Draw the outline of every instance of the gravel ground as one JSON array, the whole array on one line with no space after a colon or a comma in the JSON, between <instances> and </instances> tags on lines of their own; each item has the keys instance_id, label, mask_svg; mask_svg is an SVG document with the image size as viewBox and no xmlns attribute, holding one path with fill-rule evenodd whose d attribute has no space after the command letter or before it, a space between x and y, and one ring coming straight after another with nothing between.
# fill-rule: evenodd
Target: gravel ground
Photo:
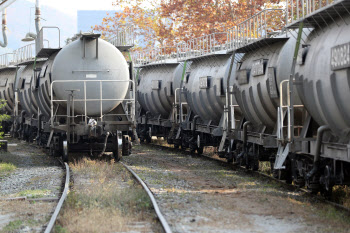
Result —
<instances>
[{"instance_id":1,"label":"gravel ground","mask_svg":"<svg viewBox=\"0 0 350 233\"><path fill-rule=\"evenodd\" d=\"M59 198L60 196L63 179L65 174L58 161L54 158L47 156L39 146L21 141L15 139L7 138L9 141L8 153L0 154L0 162L5 162L15 165L16 169L9 173L0 177L0 232L41 232L49 219L56 205L56 202L37 202L33 203L28 201L5 201L5 199L18 197L37 198Z\"/></svg>"},{"instance_id":2,"label":"gravel ground","mask_svg":"<svg viewBox=\"0 0 350 233\"><path fill-rule=\"evenodd\" d=\"M154 193L162 211L172 228L173 232L349 232L350 226L350 217L344 213L337 211L333 207L320 203L316 203L308 197L301 193L287 191L276 182L256 178L238 170L223 166L215 162L182 154L173 150L164 149L143 145L134 148L134 153L128 157L123 157L124 162L131 166L145 181Z\"/></svg>"}]
</instances>

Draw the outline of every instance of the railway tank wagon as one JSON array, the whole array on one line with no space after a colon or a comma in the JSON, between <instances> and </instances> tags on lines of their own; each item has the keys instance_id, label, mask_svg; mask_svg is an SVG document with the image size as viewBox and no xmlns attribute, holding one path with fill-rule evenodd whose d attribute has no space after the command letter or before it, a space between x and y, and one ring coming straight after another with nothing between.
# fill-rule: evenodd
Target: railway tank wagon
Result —
<instances>
[{"instance_id":1,"label":"railway tank wagon","mask_svg":"<svg viewBox=\"0 0 350 233\"><path fill-rule=\"evenodd\" d=\"M20 118L20 127L17 132L19 134L19 138L32 142L36 138L38 129L38 119L39 111L37 102L34 96L34 90L32 87L36 79L35 76L39 74L35 70L40 70L43 65L45 61L35 61L34 59L28 62L20 63L21 66L23 66L23 70L17 73L16 80L16 88L18 95L18 100L21 105L21 112L19 112Z\"/></svg>"},{"instance_id":2,"label":"railway tank wagon","mask_svg":"<svg viewBox=\"0 0 350 233\"><path fill-rule=\"evenodd\" d=\"M3 54L5 55L1 55L1 59L0 60L3 61L0 68L0 99L4 100L6 105L5 106L2 110L2 114L5 114L12 117L10 119L2 120L2 130L6 133L11 132L11 130L13 123L14 118L13 114L15 110L15 80L17 72L21 72L22 69L18 70L17 67L16 67L9 63L12 62L10 56L12 54Z\"/></svg>"},{"instance_id":3,"label":"railway tank wagon","mask_svg":"<svg viewBox=\"0 0 350 233\"><path fill-rule=\"evenodd\" d=\"M331 23L326 24L319 22L313 24L314 30L303 42L299 52L299 57L295 72L295 81L299 84L294 86L298 93L302 102L310 115L303 127L303 141L299 147L300 149L293 158L292 174L294 180L302 180L316 192L320 190L326 193L330 193L334 184L350 184L350 159L349 155L350 141L350 108L348 103L350 99L350 25L346 22L350 22L350 17L349 13L350 5L349 1L337 1L325 7L318 12L315 17L322 17ZM290 26L296 27L300 25L302 21L298 21ZM303 159L304 155L313 158L308 160ZM329 13L331 9L336 11L332 13Z\"/></svg>"},{"instance_id":4,"label":"railway tank wagon","mask_svg":"<svg viewBox=\"0 0 350 233\"><path fill-rule=\"evenodd\" d=\"M282 34L273 38L277 41L272 44L261 47L251 51L247 51L242 58L235 78L237 81L233 86L233 91L244 118L244 127L241 128L241 134L235 137L243 141L244 147L242 152L236 154L236 158L243 164L254 169L258 169L258 161L271 161L273 167L278 147L277 135L278 133L278 109L281 98L287 99L287 95L281 89L281 83L289 79L293 61L293 55L295 51L297 32L293 31L288 34ZM302 109L295 108L295 113L297 117L295 119L297 124L302 125L303 115ZM301 103L297 93L293 93L294 105L300 105ZM309 30L304 30L303 34L307 34ZM246 49L242 46L238 51ZM242 136L246 134L246 142Z\"/></svg>"},{"instance_id":5,"label":"railway tank wagon","mask_svg":"<svg viewBox=\"0 0 350 233\"><path fill-rule=\"evenodd\" d=\"M189 148L193 152L197 151L201 155L204 146L210 146L219 147L220 142L224 132L224 128L227 127L224 113L225 105L227 105L225 95L229 78L230 86L234 80L236 67L236 63L233 64L231 75L232 76L228 77L231 64L231 59L238 59L229 54L212 52L205 57L200 56L193 58L190 71L183 82L183 90L185 94L185 98L190 110L190 115L187 120L190 124L183 124L182 145L185 148ZM240 113L239 108L236 108L236 119L240 119ZM232 104L237 105L235 98L232 98Z\"/></svg>"},{"instance_id":6,"label":"railway tank wagon","mask_svg":"<svg viewBox=\"0 0 350 233\"><path fill-rule=\"evenodd\" d=\"M64 160L68 160L68 152L75 151L104 152L113 152L116 160L121 159L118 150L119 131L123 134L123 154L128 156L130 146L129 131L132 131L134 114L134 99L127 99L134 87L131 77L129 66L122 54L115 46L99 38L100 34L86 33L77 36L77 39L58 51L51 51L48 59L41 69L33 87L35 91L33 99L37 102L40 113L40 125L39 140L42 144L46 143L53 155L63 154Z\"/></svg>"},{"instance_id":7,"label":"railway tank wagon","mask_svg":"<svg viewBox=\"0 0 350 233\"><path fill-rule=\"evenodd\" d=\"M173 128L173 124L178 120L177 112L174 112L175 96L179 97L180 91L179 91L183 69L183 65L175 61L168 60L161 64L149 64L140 67L139 75L138 94L138 101L141 105L138 122L138 133L141 140L150 142L152 136L165 137L169 139L168 142L172 144L172 136L168 137Z\"/></svg>"}]
</instances>

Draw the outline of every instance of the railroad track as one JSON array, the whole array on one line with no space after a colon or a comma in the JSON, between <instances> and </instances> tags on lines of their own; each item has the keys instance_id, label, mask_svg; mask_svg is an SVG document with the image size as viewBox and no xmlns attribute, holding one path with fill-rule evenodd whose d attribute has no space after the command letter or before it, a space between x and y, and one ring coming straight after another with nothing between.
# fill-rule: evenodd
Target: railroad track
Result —
<instances>
[{"instance_id":1,"label":"railroad track","mask_svg":"<svg viewBox=\"0 0 350 233\"><path fill-rule=\"evenodd\" d=\"M70 173L68 164L59 159L59 161L63 166L66 172L65 176L65 180L64 187L61 197L59 200L54 212L52 215L50 220L44 232L46 233L50 233L52 230L57 219L58 215L62 208L64 202L67 196L69 191L70 177Z\"/></svg>"},{"instance_id":2,"label":"railroad track","mask_svg":"<svg viewBox=\"0 0 350 233\"><path fill-rule=\"evenodd\" d=\"M202 155L197 157L208 160L213 161L227 167L230 167L238 169L250 175L254 175L258 177L262 177L262 178L277 182L278 183L285 188L292 191L299 191L304 193L305 194L315 198L319 201L326 203L330 205L339 210L347 212L350 216L350 208L348 208L335 202L327 200L326 198L312 194L310 191L304 188L300 188L292 184L287 184L284 180L280 180L264 173L259 171L248 170L245 168L236 164L230 164L222 160L220 160L216 158L211 157L205 154ZM157 148L167 149L171 151L181 151L178 149L166 146L159 145L151 143L152 144L146 144ZM185 151L181 150L182 153L189 155L194 155L189 152L190 151Z\"/></svg>"},{"instance_id":3,"label":"railroad track","mask_svg":"<svg viewBox=\"0 0 350 233\"><path fill-rule=\"evenodd\" d=\"M148 187L144 181L137 175L133 169L132 169L127 165L122 162L120 162L132 175L141 185L148 195L152 203L153 207L160 222L164 231L167 233L171 233L172 231L168 223L162 213L152 192Z\"/></svg>"}]
</instances>

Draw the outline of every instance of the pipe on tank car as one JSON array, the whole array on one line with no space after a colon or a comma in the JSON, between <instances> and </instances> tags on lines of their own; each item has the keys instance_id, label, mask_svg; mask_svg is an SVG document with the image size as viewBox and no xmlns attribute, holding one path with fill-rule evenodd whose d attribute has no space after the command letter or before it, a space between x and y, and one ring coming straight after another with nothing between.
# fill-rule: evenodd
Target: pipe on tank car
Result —
<instances>
[{"instance_id":1,"label":"pipe on tank car","mask_svg":"<svg viewBox=\"0 0 350 233\"><path fill-rule=\"evenodd\" d=\"M328 125L324 125L320 127L319 127L317 131L316 148L314 160L313 167L311 171L307 174L307 179L309 179L313 177L319 169L320 162L320 158L321 150L322 140L324 133L331 130L329 126Z\"/></svg>"},{"instance_id":2,"label":"pipe on tank car","mask_svg":"<svg viewBox=\"0 0 350 233\"><path fill-rule=\"evenodd\" d=\"M192 131L193 135L195 132L197 119L200 117L197 115L195 116L194 116L193 120Z\"/></svg>"},{"instance_id":3,"label":"pipe on tank car","mask_svg":"<svg viewBox=\"0 0 350 233\"><path fill-rule=\"evenodd\" d=\"M150 112L151 111L147 111L146 114L145 125L147 125L148 121L148 115Z\"/></svg>"},{"instance_id":4,"label":"pipe on tank car","mask_svg":"<svg viewBox=\"0 0 350 233\"><path fill-rule=\"evenodd\" d=\"M102 157L106 150L108 139L108 138L110 134L110 132L107 132L106 135L104 145L102 152L98 155L98 157Z\"/></svg>"},{"instance_id":5,"label":"pipe on tank car","mask_svg":"<svg viewBox=\"0 0 350 233\"><path fill-rule=\"evenodd\" d=\"M249 125L251 125L251 122L250 121L246 121L243 125L243 148L244 152L246 152L247 144L247 130Z\"/></svg>"},{"instance_id":6,"label":"pipe on tank car","mask_svg":"<svg viewBox=\"0 0 350 233\"><path fill-rule=\"evenodd\" d=\"M40 21L41 10L40 12L40 1L38 0L36 0L36 7L35 16L35 20L36 32L38 36L41 28Z\"/></svg>"},{"instance_id":7,"label":"pipe on tank car","mask_svg":"<svg viewBox=\"0 0 350 233\"><path fill-rule=\"evenodd\" d=\"M20 116L20 129L19 127L18 132L22 132L23 131L23 127L25 120L24 116L26 113L26 111L24 110L22 110Z\"/></svg>"},{"instance_id":8,"label":"pipe on tank car","mask_svg":"<svg viewBox=\"0 0 350 233\"><path fill-rule=\"evenodd\" d=\"M40 136L40 133L42 129L41 127L42 123L41 125L42 121L42 119L44 115L45 114L39 114L38 117L38 134L36 138L36 140L39 140Z\"/></svg>"},{"instance_id":9,"label":"pipe on tank car","mask_svg":"<svg viewBox=\"0 0 350 233\"><path fill-rule=\"evenodd\" d=\"M7 28L7 19L6 14L7 16L6 10L5 8L2 12L2 30L3 38L3 42L0 41L0 46L2 47L6 47L8 43L6 30Z\"/></svg>"}]
</instances>

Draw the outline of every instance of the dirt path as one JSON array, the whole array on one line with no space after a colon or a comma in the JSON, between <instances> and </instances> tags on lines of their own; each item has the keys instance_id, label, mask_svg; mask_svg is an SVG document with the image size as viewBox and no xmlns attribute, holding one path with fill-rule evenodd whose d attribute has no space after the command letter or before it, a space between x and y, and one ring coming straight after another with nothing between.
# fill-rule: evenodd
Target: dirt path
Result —
<instances>
[{"instance_id":1,"label":"dirt path","mask_svg":"<svg viewBox=\"0 0 350 233\"><path fill-rule=\"evenodd\" d=\"M122 159L128 164L144 179L154 193L165 216L171 225L174 232L350 232L350 217L330 206L314 202L300 193L287 191L278 184L270 181L261 180L231 168L224 167L212 161L205 160L164 149L144 145L135 147L133 155Z\"/></svg>"}]
</instances>

